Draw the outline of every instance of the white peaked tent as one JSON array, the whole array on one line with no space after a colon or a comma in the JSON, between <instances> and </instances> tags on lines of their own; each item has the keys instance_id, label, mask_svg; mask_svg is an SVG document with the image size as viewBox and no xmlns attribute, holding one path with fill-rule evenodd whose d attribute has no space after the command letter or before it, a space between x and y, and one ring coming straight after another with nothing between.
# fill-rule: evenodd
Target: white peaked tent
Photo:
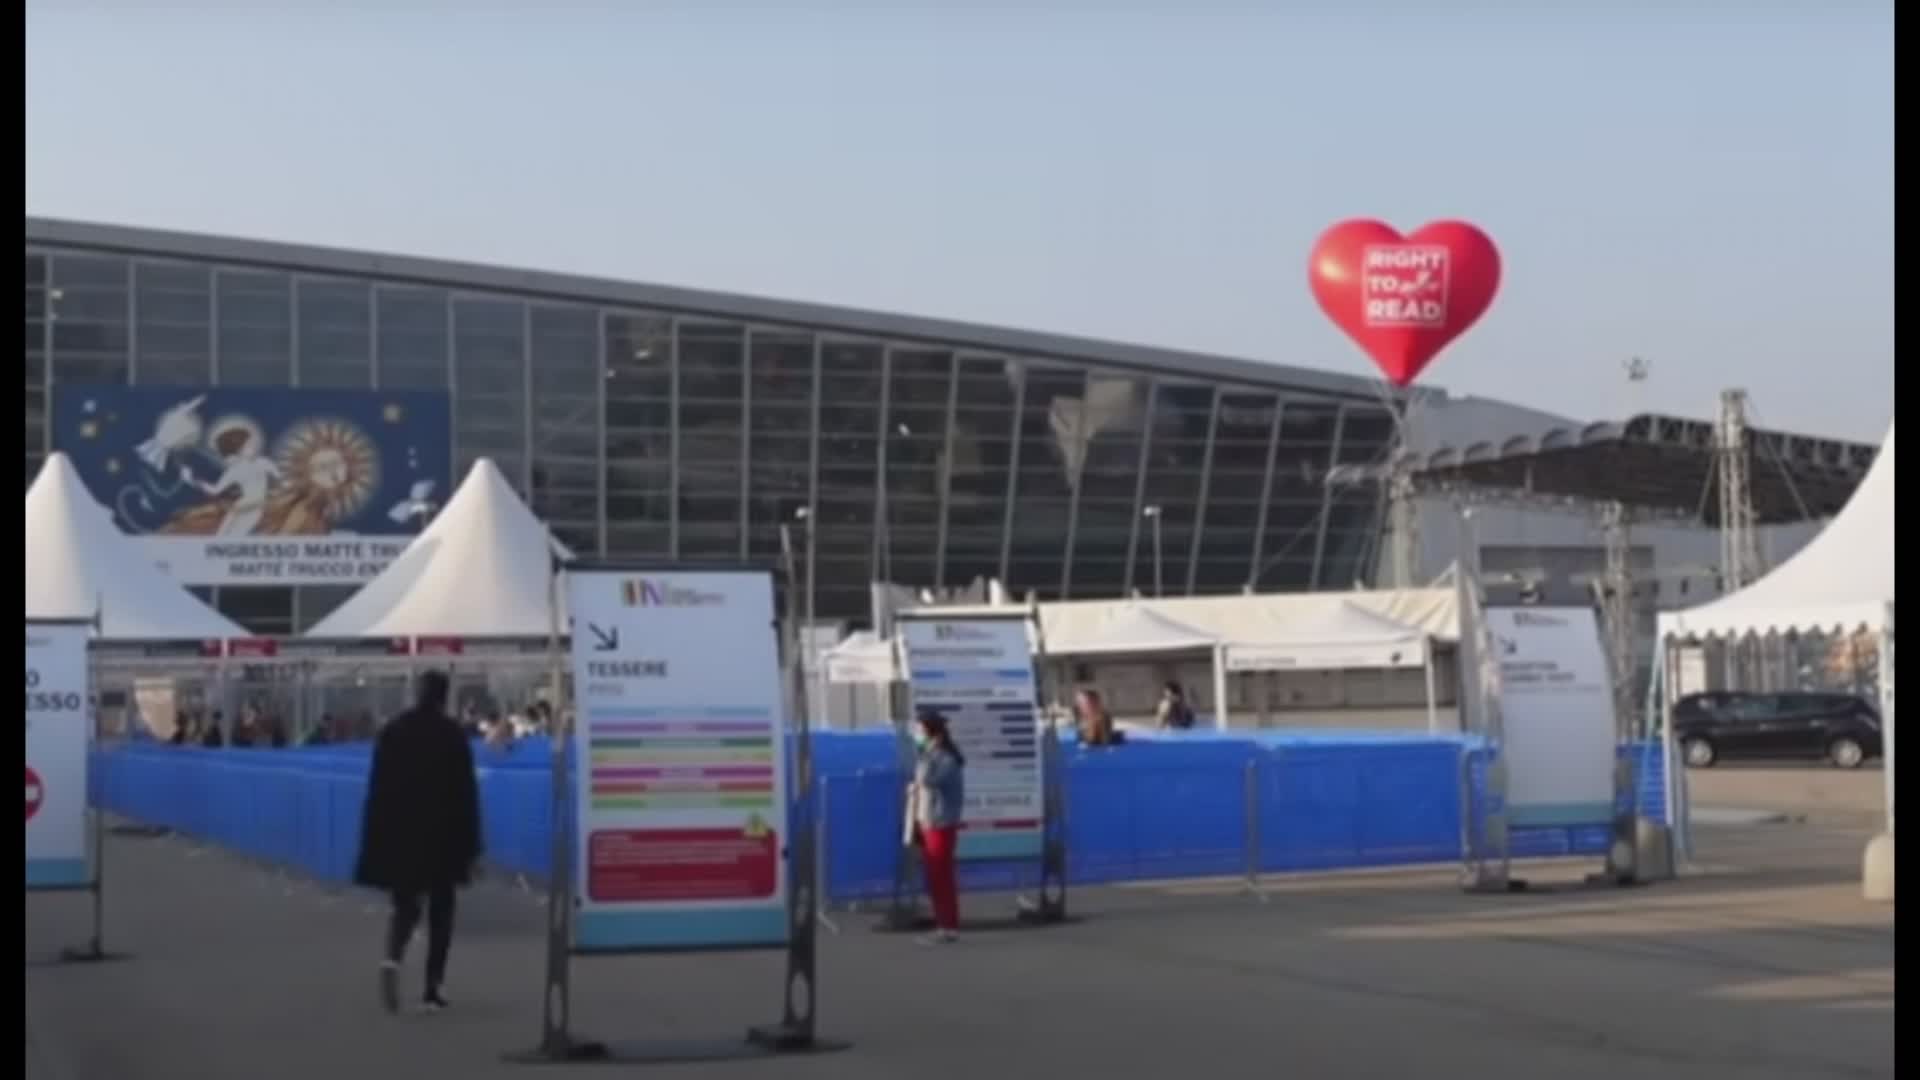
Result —
<instances>
[{"instance_id":1,"label":"white peaked tent","mask_svg":"<svg viewBox=\"0 0 1920 1080\"><path fill-rule=\"evenodd\" d=\"M247 636L243 628L213 610L164 573L114 524L110 512L94 500L67 456L57 452L49 456L25 497L25 615L29 618L92 618L99 608L103 640L206 640Z\"/></svg>"},{"instance_id":2,"label":"white peaked tent","mask_svg":"<svg viewBox=\"0 0 1920 1080\"><path fill-rule=\"evenodd\" d=\"M1888 609L1894 598L1896 493L1894 431L1891 425L1875 462L1849 502L1824 530L1789 560L1747 587L1693 609L1660 615L1662 637L1707 638L1790 632L1878 630L1889 617Z\"/></svg>"},{"instance_id":3,"label":"white peaked tent","mask_svg":"<svg viewBox=\"0 0 1920 1080\"><path fill-rule=\"evenodd\" d=\"M476 638L537 638L550 633L549 593L553 559L570 555L521 501L492 460L478 459L467 477L429 526L379 575L308 632L315 638L382 638L436 636Z\"/></svg>"},{"instance_id":4,"label":"white peaked tent","mask_svg":"<svg viewBox=\"0 0 1920 1080\"><path fill-rule=\"evenodd\" d=\"M1880 641L1880 695L1884 735L1887 837L1890 842L1894 816L1894 705L1893 654L1896 544L1895 429L1891 423L1875 462L1851 499L1827 527L1790 559L1748 587L1694 609L1660 615L1659 628L1663 654L1665 641L1796 632L1873 631ZM1886 846L1887 898L1891 898L1891 843ZM1667 724L1668 761L1674 761L1671 724Z\"/></svg>"}]
</instances>

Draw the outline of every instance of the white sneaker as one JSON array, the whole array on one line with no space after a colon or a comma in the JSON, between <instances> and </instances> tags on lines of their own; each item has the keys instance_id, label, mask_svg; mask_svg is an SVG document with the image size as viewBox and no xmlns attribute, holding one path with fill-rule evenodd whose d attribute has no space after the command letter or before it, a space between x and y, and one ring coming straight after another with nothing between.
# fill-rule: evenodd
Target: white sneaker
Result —
<instances>
[{"instance_id":1,"label":"white sneaker","mask_svg":"<svg viewBox=\"0 0 1920 1080\"><path fill-rule=\"evenodd\" d=\"M957 931L946 929L941 929L918 939L918 945L927 946L949 945L959 942L959 936Z\"/></svg>"}]
</instances>

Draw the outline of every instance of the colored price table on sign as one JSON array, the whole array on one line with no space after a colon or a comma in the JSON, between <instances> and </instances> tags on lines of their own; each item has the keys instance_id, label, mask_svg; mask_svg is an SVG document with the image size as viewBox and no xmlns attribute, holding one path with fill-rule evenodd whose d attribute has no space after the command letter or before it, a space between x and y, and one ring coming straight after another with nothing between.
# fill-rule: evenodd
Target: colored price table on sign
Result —
<instances>
[{"instance_id":1,"label":"colored price table on sign","mask_svg":"<svg viewBox=\"0 0 1920 1080\"><path fill-rule=\"evenodd\" d=\"M586 718L590 804L594 810L722 810L772 812L776 809L776 726L762 709L693 708L681 710L601 707L591 710Z\"/></svg>"}]
</instances>

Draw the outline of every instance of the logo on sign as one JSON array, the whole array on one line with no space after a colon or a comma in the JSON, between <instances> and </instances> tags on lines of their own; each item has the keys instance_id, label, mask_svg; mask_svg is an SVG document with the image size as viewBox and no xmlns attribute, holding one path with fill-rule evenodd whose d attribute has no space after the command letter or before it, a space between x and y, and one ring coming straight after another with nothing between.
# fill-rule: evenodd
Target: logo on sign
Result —
<instances>
[{"instance_id":1,"label":"logo on sign","mask_svg":"<svg viewBox=\"0 0 1920 1080\"><path fill-rule=\"evenodd\" d=\"M697 607L718 605L724 602L723 595L674 585L669 582L655 579L637 578L623 581L621 585L623 605L630 607Z\"/></svg>"},{"instance_id":2,"label":"logo on sign","mask_svg":"<svg viewBox=\"0 0 1920 1080\"><path fill-rule=\"evenodd\" d=\"M44 789L40 779L31 767L26 767L26 820L31 821L42 804L44 797Z\"/></svg>"},{"instance_id":3,"label":"logo on sign","mask_svg":"<svg viewBox=\"0 0 1920 1080\"><path fill-rule=\"evenodd\" d=\"M960 641L975 641L990 640L993 635L977 627L954 623L942 623L934 625L934 639L939 642Z\"/></svg>"},{"instance_id":4,"label":"logo on sign","mask_svg":"<svg viewBox=\"0 0 1920 1080\"><path fill-rule=\"evenodd\" d=\"M1445 246L1400 244L1367 246L1364 250L1362 276L1364 322L1370 327L1438 329L1446 323L1451 255Z\"/></svg>"},{"instance_id":5,"label":"logo on sign","mask_svg":"<svg viewBox=\"0 0 1920 1080\"><path fill-rule=\"evenodd\" d=\"M1513 616L1516 626L1555 627L1564 627L1569 624L1564 618L1516 609Z\"/></svg>"}]
</instances>

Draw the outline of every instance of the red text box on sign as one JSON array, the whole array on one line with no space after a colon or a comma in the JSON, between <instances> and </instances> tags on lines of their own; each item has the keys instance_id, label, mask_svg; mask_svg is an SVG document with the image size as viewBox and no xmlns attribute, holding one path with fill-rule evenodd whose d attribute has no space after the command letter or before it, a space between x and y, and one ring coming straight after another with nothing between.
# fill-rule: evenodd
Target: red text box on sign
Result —
<instances>
[{"instance_id":1,"label":"red text box on sign","mask_svg":"<svg viewBox=\"0 0 1920 1080\"><path fill-rule=\"evenodd\" d=\"M775 895L778 880L779 838L770 828L756 835L737 829L600 830L590 834L587 857L587 888L589 900L598 903L730 901L768 899Z\"/></svg>"}]
</instances>

